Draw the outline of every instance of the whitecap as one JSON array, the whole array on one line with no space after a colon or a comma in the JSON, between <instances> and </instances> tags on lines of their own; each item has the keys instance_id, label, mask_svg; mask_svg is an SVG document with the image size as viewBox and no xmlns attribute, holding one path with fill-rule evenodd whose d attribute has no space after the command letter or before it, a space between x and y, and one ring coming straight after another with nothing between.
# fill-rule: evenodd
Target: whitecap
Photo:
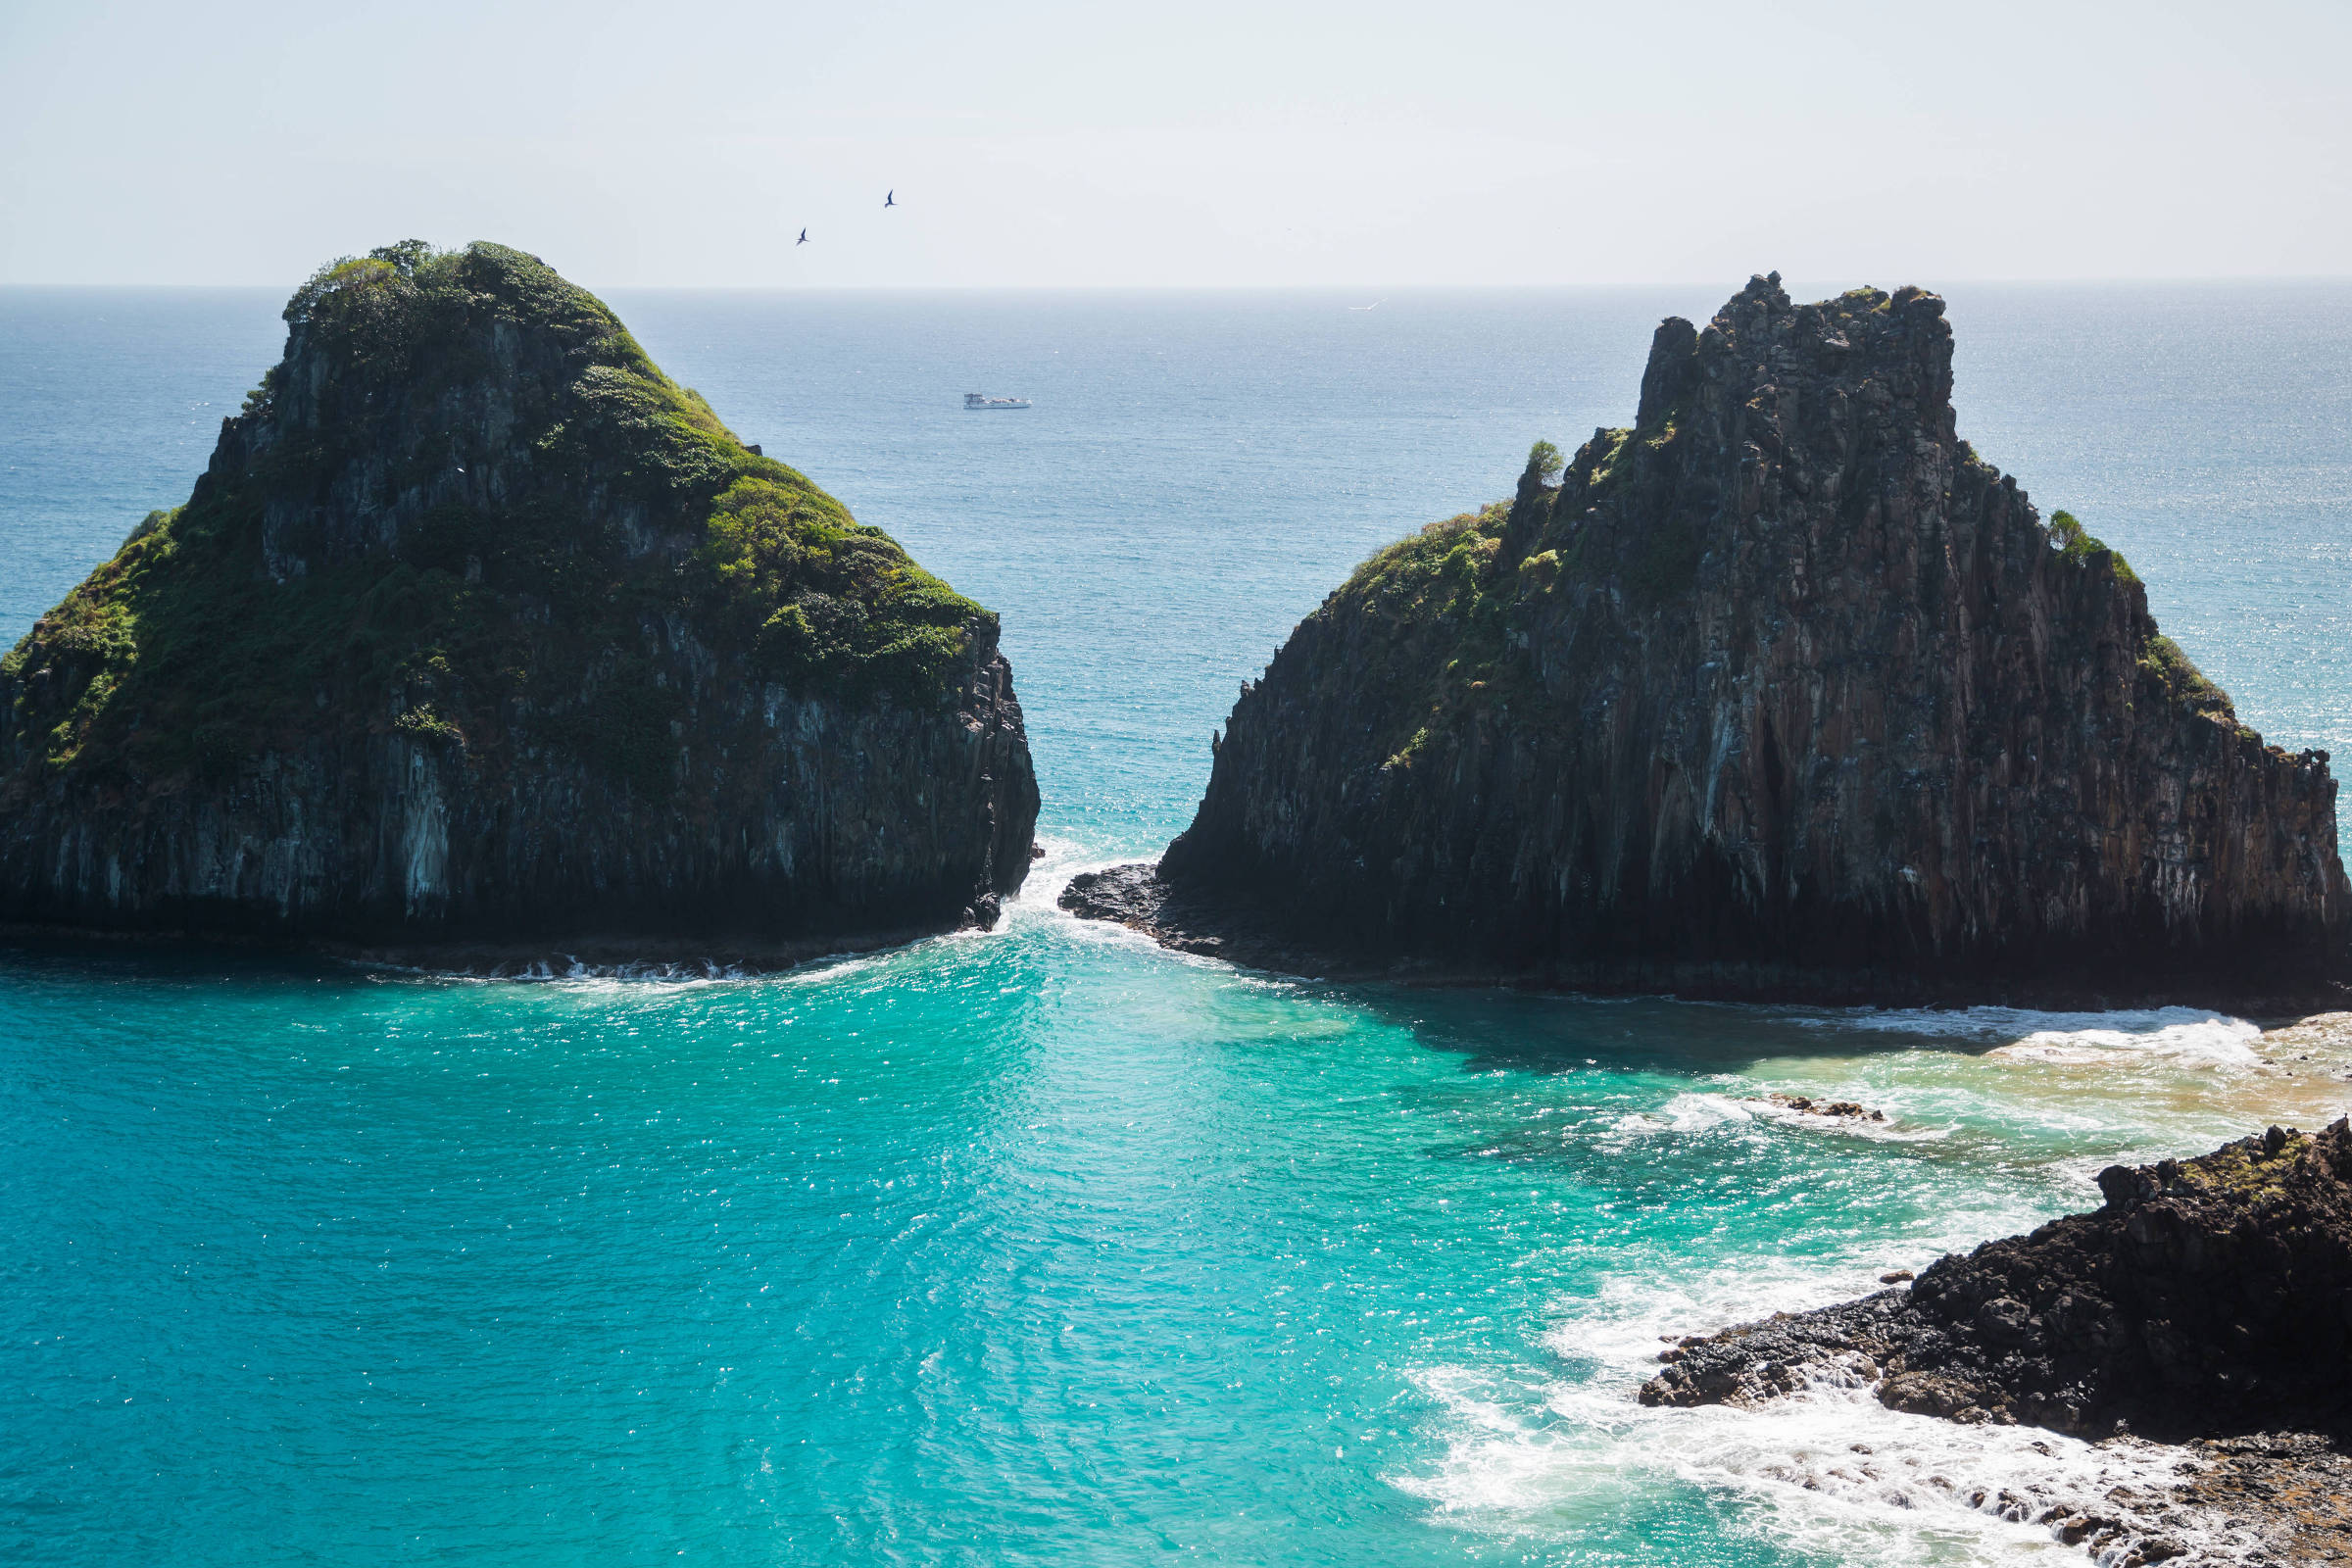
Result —
<instances>
[{"instance_id":1,"label":"whitecap","mask_svg":"<svg viewBox=\"0 0 2352 1568\"><path fill-rule=\"evenodd\" d=\"M2165 1023L2153 1029L2090 1028L2037 1031L1988 1054L1997 1057L2080 1065L2103 1065L2158 1059L2179 1066L2245 1068L2263 1065L2255 1045L2261 1035L2260 1027L2248 1021L2223 1015L2191 1015L2188 1019Z\"/></svg>"},{"instance_id":2,"label":"whitecap","mask_svg":"<svg viewBox=\"0 0 2352 1568\"><path fill-rule=\"evenodd\" d=\"M2263 1031L2253 1021L2188 1006L2071 1012L1980 1005L1963 1009L1859 1009L1792 1018L1798 1025L1992 1044L1988 1055L2013 1060L2097 1066L2159 1062L2187 1067L2253 1067L2263 1064L2255 1046Z\"/></svg>"},{"instance_id":3,"label":"whitecap","mask_svg":"<svg viewBox=\"0 0 2352 1568\"><path fill-rule=\"evenodd\" d=\"M1753 1104L1726 1095L1703 1092L1686 1092L1675 1096L1652 1113L1660 1130L1675 1133L1691 1133L1725 1125L1750 1123L1757 1119Z\"/></svg>"}]
</instances>

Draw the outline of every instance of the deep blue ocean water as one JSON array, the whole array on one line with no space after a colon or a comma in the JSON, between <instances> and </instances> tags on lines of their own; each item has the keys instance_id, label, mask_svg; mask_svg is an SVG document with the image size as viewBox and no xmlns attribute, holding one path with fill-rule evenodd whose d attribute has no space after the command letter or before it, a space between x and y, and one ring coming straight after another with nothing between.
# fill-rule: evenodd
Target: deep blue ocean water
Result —
<instances>
[{"instance_id":1,"label":"deep blue ocean water","mask_svg":"<svg viewBox=\"0 0 2352 1568\"><path fill-rule=\"evenodd\" d=\"M2162 1469L2162 1455L1947 1427L1827 1391L1772 1412L1644 1412L1630 1397L1664 1335L1856 1293L1880 1273L2090 1201L2096 1168L2340 1110L2349 1061L2266 1062L2250 1024L2199 1015L1870 1014L1346 988L1245 974L1061 917L1051 901L1071 869L1152 852L1187 820L1234 688L1362 554L1419 524L1508 492L1530 441L1625 421L1655 318L1710 312L1716 290L1353 295L613 295L652 354L728 418L1001 613L1039 761L1049 855L1004 928L768 979L483 984L188 951L0 948L0 1560L53 1563L1479 1563L1738 1565L2081 1561L2047 1535L1967 1507L1974 1485L2098 1489ZM1962 434L2132 558L2164 623L2272 740L2341 748L2352 688L2352 284L1952 289ZM219 427L282 343L271 292L0 291L0 635L15 638L151 508L181 501ZM1845 1095L1887 1109L1886 1125L1832 1125L1773 1106L1772 1092ZM1032 412L965 415L965 390L1032 397Z\"/></svg>"}]
</instances>

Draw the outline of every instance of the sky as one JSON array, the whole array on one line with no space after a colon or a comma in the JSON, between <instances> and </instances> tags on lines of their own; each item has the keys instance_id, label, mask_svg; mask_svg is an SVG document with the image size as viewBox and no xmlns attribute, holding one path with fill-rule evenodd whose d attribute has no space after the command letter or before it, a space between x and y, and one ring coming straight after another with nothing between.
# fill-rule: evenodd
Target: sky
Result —
<instances>
[{"instance_id":1,"label":"sky","mask_svg":"<svg viewBox=\"0 0 2352 1568\"><path fill-rule=\"evenodd\" d=\"M402 238L506 241L595 286L1453 286L1735 282L1753 271L1874 281L2338 275L2352 270L2352 0L1923 5L1366 0L1344 6L966 0L962 3L541 4L403 0L396 5L0 0L0 283L292 284L328 260Z\"/></svg>"}]
</instances>

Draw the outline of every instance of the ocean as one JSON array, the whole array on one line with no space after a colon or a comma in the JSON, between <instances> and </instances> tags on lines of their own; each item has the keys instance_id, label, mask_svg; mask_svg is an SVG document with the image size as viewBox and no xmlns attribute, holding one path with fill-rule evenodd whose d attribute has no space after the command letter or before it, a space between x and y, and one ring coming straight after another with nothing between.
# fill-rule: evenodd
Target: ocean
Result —
<instances>
[{"instance_id":1,"label":"ocean","mask_svg":"<svg viewBox=\"0 0 2352 1568\"><path fill-rule=\"evenodd\" d=\"M1296 620L1379 543L1510 491L1529 444L1629 419L1650 328L1668 312L1702 319L1740 280L1707 288L1454 293L802 294L614 292L607 297L669 372L1002 617L1044 790L1043 860L1001 927L771 976L481 982L241 954L28 943L0 955L0 1561L77 1563L1408 1564L2061 1564L2082 1555L1968 1496L2078 1494L2162 1474L2163 1451L1945 1425L1828 1389L1764 1412L1642 1410L1631 1396L1666 1337L1874 1289L1877 1276L2093 1202L2097 1169L2343 1113L2352 1060L2268 1060L2250 1022L2197 1013L1857 1012L1341 986L1247 973L1061 916L1052 900L1072 871L1152 854L1190 818L1215 727ZM2132 560L2163 624L2272 741L2341 750L2352 704L2352 284L1950 287L1961 434ZM279 291L0 290L0 635L14 640L152 508L182 501L225 416L280 350ZM1886 1123L1804 1116L1774 1094L1861 1100ZM965 414L964 391L1030 397L1030 411Z\"/></svg>"}]
</instances>

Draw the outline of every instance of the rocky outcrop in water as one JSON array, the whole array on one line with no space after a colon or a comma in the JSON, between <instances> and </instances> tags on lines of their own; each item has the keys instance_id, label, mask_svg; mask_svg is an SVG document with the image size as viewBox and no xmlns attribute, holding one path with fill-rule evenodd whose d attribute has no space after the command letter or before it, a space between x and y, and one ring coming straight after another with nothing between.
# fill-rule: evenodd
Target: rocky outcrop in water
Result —
<instances>
[{"instance_id":1,"label":"rocky outcrop in water","mask_svg":"<svg viewBox=\"0 0 2352 1568\"><path fill-rule=\"evenodd\" d=\"M286 356L231 420L186 506L153 515L0 663L0 922L398 945L584 944L635 955L674 946L754 955L989 921L1027 870L1038 799L1022 719L992 613L955 592L793 469L737 441L699 396L664 377L605 307L533 258L490 244L439 255L412 242L325 270L292 299Z\"/></svg>"},{"instance_id":2,"label":"rocky outcrop in water","mask_svg":"<svg viewBox=\"0 0 2352 1568\"><path fill-rule=\"evenodd\" d=\"M1513 501L1435 526L1370 559L1302 624L1235 707L1196 819L1158 864L1081 879L1065 902L1186 947L1288 966L1735 997L1856 1000L2177 996L2255 1004L2324 996L2342 958L2348 906L2327 754L2268 748L2155 625L2132 569L2062 512L2045 523L2021 490L1958 438L1951 399L1952 337L1939 298L1911 288L1793 306L1775 278L1754 278L1702 329L1673 318L1656 330L1633 426L1596 432L1553 484L1558 456L1540 444Z\"/></svg>"},{"instance_id":3,"label":"rocky outcrop in water","mask_svg":"<svg viewBox=\"0 0 2352 1568\"><path fill-rule=\"evenodd\" d=\"M2164 1514L2253 1536L2265 1549L2226 1555L2230 1562L2311 1563L2352 1559L2352 1508L2345 1503L2352 1429L2352 1129L2340 1120L2314 1137L2276 1127L2195 1159L2102 1172L2103 1207L1936 1261L1908 1288L1685 1340L1660 1355L1669 1364L1639 1391L1644 1405L1755 1405L1822 1382L1870 1386L1887 1407L1968 1423L2031 1424L2093 1439L2127 1431L2171 1442L2197 1440L2161 1508L2107 1499L1980 1499L1980 1505L2038 1523L2117 1563L2187 1559Z\"/></svg>"},{"instance_id":4,"label":"rocky outcrop in water","mask_svg":"<svg viewBox=\"0 0 2352 1568\"><path fill-rule=\"evenodd\" d=\"M1827 1370L1875 1384L1888 1407L1972 1422L2021 1423L2097 1437L2124 1423L2138 1434L2180 1439L2293 1428L2352 1435L2352 1131L2340 1120L2314 1137L2277 1128L2194 1159L2102 1172L2103 1206L1930 1265L1910 1287L1684 1342L1663 1356L1670 1364L1641 1391L1644 1404L1752 1403L1788 1393Z\"/></svg>"}]
</instances>

